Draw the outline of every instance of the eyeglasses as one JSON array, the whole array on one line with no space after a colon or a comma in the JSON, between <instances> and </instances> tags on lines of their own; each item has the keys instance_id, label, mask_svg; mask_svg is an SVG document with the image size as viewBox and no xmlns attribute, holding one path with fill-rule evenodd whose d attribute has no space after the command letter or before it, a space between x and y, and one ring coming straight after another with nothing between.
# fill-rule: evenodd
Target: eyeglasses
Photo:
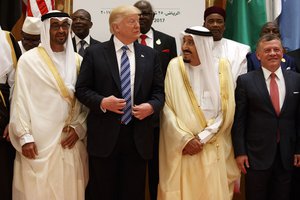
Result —
<instances>
[{"instance_id":1,"label":"eyeglasses","mask_svg":"<svg viewBox=\"0 0 300 200\"><path fill-rule=\"evenodd\" d=\"M149 17L155 14L152 12L143 12L139 14L140 18L142 16L147 17Z\"/></svg>"},{"instance_id":2,"label":"eyeglasses","mask_svg":"<svg viewBox=\"0 0 300 200\"><path fill-rule=\"evenodd\" d=\"M68 23L64 23L60 24L58 23L54 23L50 25L50 29L55 30L59 30L61 28L64 30L68 30L70 26L70 24Z\"/></svg>"}]
</instances>

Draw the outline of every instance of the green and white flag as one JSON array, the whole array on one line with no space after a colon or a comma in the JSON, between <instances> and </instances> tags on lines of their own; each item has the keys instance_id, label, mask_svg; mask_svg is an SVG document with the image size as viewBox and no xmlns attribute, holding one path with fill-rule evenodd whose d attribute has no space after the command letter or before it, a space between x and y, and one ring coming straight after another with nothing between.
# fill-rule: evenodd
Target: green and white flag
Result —
<instances>
[{"instance_id":1,"label":"green and white flag","mask_svg":"<svg viewBox=\"0 0 300 200\"><path fill-rule=\"evenodd\" d=\"M226 7L226 29L224 35L225 38L231 39L238 42L249 45L253 51L255 49L256 43L258 39L261 28L267 21L266 14L266 4L265 0L227 0Z\"/></svg>"}]
</instances>

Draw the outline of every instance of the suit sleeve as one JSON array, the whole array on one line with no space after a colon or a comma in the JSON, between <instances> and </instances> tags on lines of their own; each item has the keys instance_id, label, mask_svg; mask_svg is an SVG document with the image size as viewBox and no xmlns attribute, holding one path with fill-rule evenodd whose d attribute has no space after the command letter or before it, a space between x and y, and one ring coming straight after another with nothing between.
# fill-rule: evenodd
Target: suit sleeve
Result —
<instances>
[{"instance_id":1,"label":"suit sleeve","mask_svg":"<svg viewBox=\"0 0 300 200\"><path fill-rule=\"evenodd\" d=\"M91 110L94 112L103 113L103 112L100 108L100 104L102 100L104 97L100 95L93 90L94 86L94 70L93 57L91 51L87 50L84 58L81 65L80 73L79 73L76 85L76 90L75 94L79 101L89 108Z\"/></svg>"},{"instance_id":2,"label":"suit sleeve","mask_svg":"<svg viewBox=\"0 0 300 200\"><path fill-rule=\"evenodd\" d=\"M153 73L152 90L152 94L150 100L147 102L152 105L154 112L155 113L159 113L162 108L164 104L165 99L164 86L164 81L162 71L160 65L159 57L157 51L155 54L154 70Z\"/></svg>"},{"instance_id":3,"label":"suit sleeve","mask_svg":"<svg viewBox=\"0 0 300 200\"><path fill-rule=\"evenodd\" d=\"M248 104L247 99L247 94L241 77L238 77L237 82L237 86L235 91L235 95L236 107L233 126L232 131L232 139L234 150L235 155L236 157L242 155L247 155L247 151L245 141L246 128L247 118L247 108Z\"/></svg>"}]
</instances>

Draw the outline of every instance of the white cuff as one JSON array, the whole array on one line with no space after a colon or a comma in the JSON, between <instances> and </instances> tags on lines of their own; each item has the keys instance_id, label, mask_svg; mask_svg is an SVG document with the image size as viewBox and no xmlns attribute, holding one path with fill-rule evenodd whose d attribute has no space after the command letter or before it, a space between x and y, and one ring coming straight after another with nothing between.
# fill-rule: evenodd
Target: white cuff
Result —
<instances>
[{"instance_id":1,"label":"white cuff","mask_svg":"<svg viewBox=\"0 0 300 200\"><path fill-rule=\"evenodd\" d=\"M25 144L34 142L34 139L32 135L28 133L25 134L21 136L19 141L21 146L25 145Z\"/></svg>"}]
</instances>

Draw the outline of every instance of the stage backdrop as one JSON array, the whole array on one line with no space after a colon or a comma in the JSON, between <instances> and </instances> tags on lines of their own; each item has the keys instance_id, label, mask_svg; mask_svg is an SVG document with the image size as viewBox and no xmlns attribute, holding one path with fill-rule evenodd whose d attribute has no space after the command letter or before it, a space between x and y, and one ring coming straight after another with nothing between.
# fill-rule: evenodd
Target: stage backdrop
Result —
<instances>
[{"instance_id":1,"label":"stage backdrop","mask_svg":"<svg viewBox=\"0 0 300 200\"><path fill-rule=\"evenodd\" d=\"M156 29L160 31L164 32L176 38L178 51L180 47L179 37L179 33L186 28L192 26L199 25L203 25L203 15L205 8L205 1L195 0L176 1L172 0L151 0L150 3L151 3L156 14L154 21L152 26ZM133 5L137 1L127 0L128 1L114 0L107 1L101 0L73 0L73 12L80 8L85 9L91 13L93 24L91 31L92 36L100 41L104 41L109 40L110 36L108 20L109 14L112 8L116 7L120 5L129 4Z\"/></svg>"}]
</instances>

